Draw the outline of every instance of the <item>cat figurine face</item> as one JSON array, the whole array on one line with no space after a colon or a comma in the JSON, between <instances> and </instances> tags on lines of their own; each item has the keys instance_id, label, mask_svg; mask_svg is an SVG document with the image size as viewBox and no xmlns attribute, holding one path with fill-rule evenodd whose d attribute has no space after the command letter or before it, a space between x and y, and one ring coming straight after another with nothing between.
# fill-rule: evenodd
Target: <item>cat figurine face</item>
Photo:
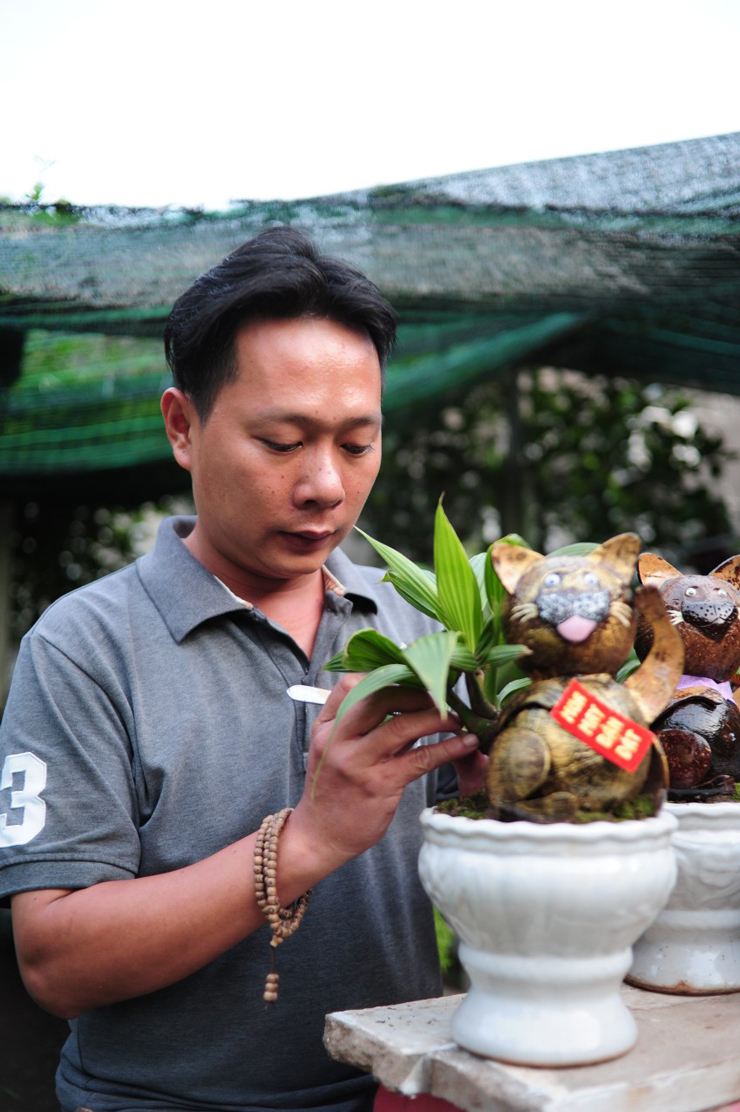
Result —
<instances>
[{"instance_id":1,"label":"cat figurine face","mask_svg":"<svg viewBox=\"0 0 740 1112\"><path fill-rule=\"evenodd\" d=\"M534 678L602 672L614 675L628 655L633 643L637 622L632 603L631 582L640 547L639 538L634 534L622 534L607 541L587 555L542 555L525 548L505 544L495 545L492 552L494 566L509 596L504 606L503 619L508 641L530 648L530 654L519 661L520 667Z\"/></svg>"},{"instance_id":2,"label":"cat figurine face","mask_svg":"<svg viewBox=\"0 0 740 1112\"><path fill-rule=\"evenodd\" d=\"M687 675L708 678L719 683L729 681L740 667L740 555L732 556L707 575L684 575L664 559L652 553L644 553L638 561L638 575L643 584L655 585L659 589L670 618L684 641L685 659L684 670ZM638 655L643 655L647 631L639 629L636 645Z\"/></svg>"}]
</instances>

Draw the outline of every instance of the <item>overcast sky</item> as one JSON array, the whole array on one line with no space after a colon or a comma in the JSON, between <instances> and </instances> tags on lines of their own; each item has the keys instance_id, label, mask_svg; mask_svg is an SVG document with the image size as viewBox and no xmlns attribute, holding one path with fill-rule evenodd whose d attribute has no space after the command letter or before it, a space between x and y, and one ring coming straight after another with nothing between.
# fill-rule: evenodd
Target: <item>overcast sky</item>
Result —
<instances>
[{"instance_id":1,"label":"overcast sky","mask_svg":"<svg viewBox=\"0 0 740 1112\"><path fill-rule=\"evenodd\" d=\"M740 0L455 0L444 4L418 0L301 0L0 0L2 139L0 146L0 195L19 201L40 181L49 202L65 196L71 202L222 207L232 199L299 198L453 172L596 151L614 150L740 130Z\"/></svg>"}]
</instances>

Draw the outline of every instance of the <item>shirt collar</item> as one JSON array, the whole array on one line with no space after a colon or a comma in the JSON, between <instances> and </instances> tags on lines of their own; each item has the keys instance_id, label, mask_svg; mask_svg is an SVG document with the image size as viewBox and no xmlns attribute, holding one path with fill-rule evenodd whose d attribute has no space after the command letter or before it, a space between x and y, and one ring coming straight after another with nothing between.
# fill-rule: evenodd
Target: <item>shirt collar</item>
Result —
<instances>
[{"instance_id":1,"label":"shirt collar","mask_svg":"<svg viewBox=\"0 0 740 1112\"><path fill-rule=\"evenodd\" d=\"M337 580L340 590L336 592L349 598L360 608L378 613L380 606L380 596L373 586L381 581L385 573L382 568L363 568L353 563L341 549L337 547L328 558L324 571Z\"/></svg>"},{"instance_id":2,"label":"shirt collar","mask_svg":"<svg viewBox=\"0 0 740 1112\"><path fill-rule=\"evenodd\" d=\"M180 642L195 628L209 619L251 608L249 604L237 597L192 555L183 542L194 526L195 517L168 517L159 526L154 547L137 561L138 573L143 586L157 609L175 641ZM364 609L378 610L377 596L360 571L340 550L334 550L323 570L326 588L339 596L345 596Z\"/></svg>"}]
</instances>

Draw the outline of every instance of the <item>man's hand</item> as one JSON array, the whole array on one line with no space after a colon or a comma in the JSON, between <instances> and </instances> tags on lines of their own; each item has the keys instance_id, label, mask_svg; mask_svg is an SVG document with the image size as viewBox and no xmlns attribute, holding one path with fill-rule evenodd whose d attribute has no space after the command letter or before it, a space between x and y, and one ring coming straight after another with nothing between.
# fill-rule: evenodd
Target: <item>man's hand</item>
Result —
<instances>
[{"instance_id":1,"label":"man's hand","mask_svg":"<svg viewBox=\"0 0 740 1112\"><path fill-rule=\"evenodd\" d=\"M459 763L467 784L482 781L481 755L477 750L477 737L461 732L459 720L453 715L441 716L425 692L400 687L384 689L358 702L336 724L336 714L345 696L362 677L343 676L323 707L314 725L305 792L286 829L286 835L301 839L323 858L327 873L379 842L388 828L408 783L448 762ZM454 734L437 744L414 747L417 740L433 734L447 732Z\"/></svg>"}]
</instances>

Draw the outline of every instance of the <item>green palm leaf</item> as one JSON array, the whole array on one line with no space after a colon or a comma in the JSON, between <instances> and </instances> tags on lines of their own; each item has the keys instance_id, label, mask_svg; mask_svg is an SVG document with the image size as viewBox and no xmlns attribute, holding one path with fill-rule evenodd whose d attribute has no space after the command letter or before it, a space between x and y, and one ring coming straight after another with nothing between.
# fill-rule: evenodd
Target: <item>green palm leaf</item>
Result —
<instances>
[{"instance_id":1,"label":"green palm leaf","mask_svg":"<svg viewBox=\"0 0 740 1112\"><path fill-rule=\"evenodd\" d=\"M476 648L476 656L479 662L479 667L489 651L495 645L500 643L497 628L492 617L488 617L484 622L482 630Z\"/></svg>"},{"instance_id":2,"label":"green palm leaf","mask_svg":"<svg viewBox=\"0 0 740 1112\"><path fill-rule=\"evenodd\" d=\"M404 649L404 658L432 697L440 713L447 713L447 686L451 663L460 634L455 631L431 633L421 637Z\"/></svg>"},{"instance_id":3,"label":"green palm leaf","mask_svg":"<svg viewBox=\"0 0 740 1112\"><path fill-rule=\"evenodd\" d=\"M461 543L445 514L440 499L435 516L434 547L434 558L440 614L443 624L451 631L459 630L469 650L475 651L483 623L483 613L477 579Z\"/></svg>"},{"instance_id":4,"label":"green palm leaf","mask_svg":"<svg viewBox=\"0 0 740 1112\"><path fill-rule=\"evenodd\" d=\"M453 652L450 663L451 669L468 673L474 673L479 670L480 666L477 656L464 646L458 643Z\"/></svg>"},{"instance_id":5,"label":"green palm leaf","mask_svg":"<svg viewBox=\"0 0 740 1112\"><path fill-rule=\"evenodd\" d=\"M474 572L478 585L483 611L484 620L490 619L492 612L486 581L488 577L486 566L486 562L490 563L489 551L483 553L479 553L470 558L470 565Z\"/></svg>"},{"instance_id":6,"label":"green palm leaf","mask_svg":"<svg viewBox=\"0 0 740 1112\"><path fill-rule=\"evenodd\" d=\"M531 685L531 679L525 677L512 681L502 688L499 694L499 705L503 706L504 702L511 696L517 692Z\"/></svg>"},{"instance_id":7,"label":"green palm leaf","mask_svg":"<svg viewBox=\"0 0 740 1112\"><path fill-rule=\"evenodd\" d=\"M522 656L530 655L532 651L525 646L518 644L513 645L509 644L500 644L494 646L488 650L484 657L479 657L479 666L486 666L499 667Z\"/></svg>"},{"instance_id":8,"label":"green palm leaf","mask_svg":"<svg viewBox=\"0 0 740 1112\"><path fill-rule=\"evenodd\" d=\"M432 577L395 549L372 538L356 525L356 530L366 539L387 564L390 570L387 576L402 597L431 617L440 620L439 605L436 588Z\"/></svg>"},{"instance_id":9,"label":"green palm leaf","mask_svg":"<svg viewBox=\"0 0 740 1112\"><path fill-rule=\"evenodd\" d=\"M500 631L501 606L505 597L506 592L493 565L491 558L491 545L485 554L484 577L484 582L486 598L496 625L496 629Z\"/></svg>"},{"instance_id":10,"label":"green palm leaf","mask_svg":"<svg viewBox=\"0 0 740 1112\"><path fill-rule=\"evenodd\" d=\"M325 665L327 671L369 672L382 666L394 663L404 663L403 652L394 642L375 629L366 629L353 634L349 639L343 651Z\"/></svg>"},{"instance_id":11,"label":"green palm leaf","mask_svg":"<svg viewBox=\"0 0 740 1112\"><path fill-rule=\"evenodd\" d=\"M550 553L550 555L587 555L599 546L594 542L576 542L559 548Z\"/></svg>"},{"instance_id":12,"label":"green palm leaf","mask_svg":"<svg viewBox=\"0 0 740 1112\"><path fill-rule=\"evenodd\" d=\"M430 603L429 588L418 589L418 585L392 571L387 572L384 579L392 584L399 595L418 610L435 620L439 622L439 610L436 591L436 582L431 573L419 568L429 580L434 600L433 604Z\"/></svg>"},{"instance_id":13,"label":"green palm leaf","mask_svg":"<svg viewBox=\"0 0 740 1112\"><path fill-rule=\"evenodd\" d=\"M615 677L618 683L623 683L639 667L641 663L633 648L628 658L622 665L617 672Z\"/></svg>"},{"instance_id":14,"label":"green palm leaf","mask_svg":"<svg viewBox=\"0 0 740 1112\"><path fill-rule=\"evenodd\" d=\"M338 709L335 719L335 728L343 716L361 699L382 689L395 684L417 687L423 686L415 672L405 664L389 664L378 668L366 675L347 695Z\"/></svg>"}]
</instances>

